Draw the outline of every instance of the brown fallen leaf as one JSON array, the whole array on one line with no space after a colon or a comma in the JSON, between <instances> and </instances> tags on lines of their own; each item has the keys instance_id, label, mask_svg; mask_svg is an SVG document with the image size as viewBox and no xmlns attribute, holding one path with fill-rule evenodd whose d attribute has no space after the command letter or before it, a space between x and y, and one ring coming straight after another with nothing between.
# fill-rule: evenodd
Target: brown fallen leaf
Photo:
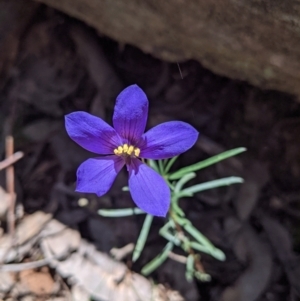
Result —
<instances>
[{"instance_id":1,"label":"brown fallen leaf","mask_svg":"<svg viewBox=\"0 0 300 301\"><path fill-rule=\"evenodd\" d=\"M27 270L19 272L19 282L20 280L22 286L26 287L27 291L31 293L36 294L34 295L53 294L55 291L55 283L50 273L48 268L44 268L44 271Z\"/></svg>"}]
</instances>

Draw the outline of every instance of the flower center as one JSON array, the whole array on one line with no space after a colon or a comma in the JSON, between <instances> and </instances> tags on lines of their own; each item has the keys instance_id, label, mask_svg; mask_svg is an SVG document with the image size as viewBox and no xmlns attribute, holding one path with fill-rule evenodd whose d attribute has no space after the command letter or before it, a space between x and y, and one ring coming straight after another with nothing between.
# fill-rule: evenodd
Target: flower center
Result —
<instances>
[{"instance_id":1,"label":"flower center","mask_svg":"<svg viewBox=\"0 0 300 301\"><path fill-rule=\"evenodd\" d=\"M118 148L114 149L114 154L118 156L133 156L138 157L140 153L140 149L131 145L125 144L122 146L118 146Z\"/></svg>"}]
</instances>

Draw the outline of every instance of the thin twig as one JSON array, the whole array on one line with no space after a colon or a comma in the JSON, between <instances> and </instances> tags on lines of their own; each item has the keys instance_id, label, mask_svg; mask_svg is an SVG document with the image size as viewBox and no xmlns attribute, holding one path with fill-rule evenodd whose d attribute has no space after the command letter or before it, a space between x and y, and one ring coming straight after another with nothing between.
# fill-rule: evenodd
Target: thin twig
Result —
<instances>
[{"instance_id":1,"label":"thin twig","mask_svg":"<svg viewBox=\"0 0 300 301\"><path fill-rule=\"evenodd\" d=\"M31 262L13 264L9 264L1 265L0 267L0 271L11 272L15 272L33 269L35 269L49 264L50 260L49 258Z\"/></svg>"},{"instance_id":2,"label":"thin twig","mask_svg":"<svg viewBox=\"0 0 300 301\"><path fill-rule=\"evenodd\" d=\"M24 153L20 151L19 151L15 153L11 156L7 158L0 162L0 171L4 169L9 167L11 165L15 163L19 160L24 156Z\"/></svg>"},{"instance_id":3,"label":"thin twig","mask_svg":"<svg viewBox=\"0 0 300 301\"><path fill-rule=\"evenodd\" d=\"M13 165L11 165L6 168L6 188L7 192L10 196L10 203L8 213L7 215L8 227L9 234L13 237L15 230L15 205L16 197L14 183L14 169ZM13 156L14 148L14 141L12 136L7 136L6 139L6 159L7 159Z\"/></svg>"},{"instance_id":4,"label":"thin twig","mask_svg":"<svg viewBox=\"0 0 300 301\"><path fill-rule=\"evenodd\" d=\"M170 259L171 259L178 262L183 263L181 264L186 264L187 260L187 257L174 253L171 250L168 255Z\"/></svg>"},{"instance_id":5,"label":"thin twig","mask_svg":"<svg viewBox=\"0 0 300 301\"><path fill-rule=\"evenodd\" d=\"M132 243L130 243L121 248L112 248L110 251L111 255L116 259L119 261L121 260L133 252L135 245Z\"/></svg>"}]
</instances>

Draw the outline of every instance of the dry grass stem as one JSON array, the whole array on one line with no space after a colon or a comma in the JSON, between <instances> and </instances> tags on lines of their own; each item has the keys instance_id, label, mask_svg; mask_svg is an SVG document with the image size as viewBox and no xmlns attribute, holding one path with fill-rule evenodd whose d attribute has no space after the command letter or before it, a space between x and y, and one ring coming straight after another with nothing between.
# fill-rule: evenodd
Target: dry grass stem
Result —
<instances>
[{"instance_id":1,"label":"dry grass stem","mask_svg":"<svg viewBox=\"0 0 300 301\"><path fill-rule=\"evenodd\" d=\"M10 235L13 236L15 229L15 207L16 197L14 183L14 169L13 165L9 165L6 169L6 189L10 196L10 203L7 217L8 225L8 230ZM6 139L6 160L7 160L12 157L13 157L14 149L14 141L12 136L7 136Z\"/></svg>"}]
</instances>

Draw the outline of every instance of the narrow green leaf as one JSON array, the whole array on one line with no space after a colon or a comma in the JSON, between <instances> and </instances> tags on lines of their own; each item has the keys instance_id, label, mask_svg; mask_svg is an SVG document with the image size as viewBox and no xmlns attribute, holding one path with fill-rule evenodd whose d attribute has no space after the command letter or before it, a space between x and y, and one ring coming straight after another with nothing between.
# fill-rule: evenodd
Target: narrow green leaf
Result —
<instances>
[{"instance_id":1,"label":"narrow green leaf","mask_svg":"<svg viewBox=\"0 0 300 301\"><path fill-rule=\"evenodd\" d=\"M175 230L175 226L174 221L170 220L159 230L159 235L160 235L169 241L173 242L176 245L180 245L181 242L180 242L179 238L175 237L175 235L174 235L169 231L170 229L174 231Z\"/></svg>"},{"instance_id":2,"label":"narrow green leaf","mask_svg":"<svg viewBox=\"0 0 300 301\"><path fill-rule=\"evenodd\" d=\"M242 178L238 177L226 177L228 178L224 178L207 182L199 184L186 188L180 192L178 197L193 196L193 194L197 193L202 191L211 189L216 188L223 186L227 186L238 183L243 183L244 181Z\"/></svg>"},{"instance_id":3,"label":"narrow green leaf","mask_svg":"<svg viewBox=\"0 0 300 301\"><path fill-rule=\"evenodd\" d=\"M193 254L189 254L187 258L186 267L187 270L191 272L194 271L194 256Z\"/></svg>"},{"instance_id":4,"label":"narrow green leaf","mask_svg":"<svg viewBox=\"0 0 300 301\"><path fill-rule=\"evenodd\" d=\"M168 173L171 168L176 160L177 160L178 156L174 156L176 157L171 158L168 162L165 168L165 173Z\"/></svg>"},{"instance_id":5,"label":"narrow green leaf","mask_svg":"<svg viewBox=\"0 0 300 301\"><path fill-rule=\"evenodd\" d=\"M205 160L186 167L180 169L172 174L168 177L171 180L175 180L180 178L184 175L191 172L197 171L204 168L217 163L221 161L246 151L246 148L242 147L234 149L233 149L222 153L212 157Z\"/></svg>"},{"instance_id":6,"label":"narrow green leaf","mask_svg":"<svg viewBox=\"0 0 300 301\"><path fill-rule=\"evenodd\" d=\"M183 186L189 181L194 178L195 178L196 174L197 173L192 172L190 173L189 173L183 176L176 184L174 188L174 193L179 193Z\"/></svg>"},{"instance_id":7,"label":"narrow green leaf","mask_svg":"<svg viewBox=\"0 0 300 301\"><path fill-rule=\"evenodd\" d=\"M209 274L203 273L199 271L196 271L194 274L195 277L202 282L207 282L211 281L211 276Z\"/></svg>"},{"instance_id":8,"label":"narrow green leaf","mask_svg":"<svg viewBox=\"0 0 300 301\"><path fill-rule=\"evenodd\" d=\"M164 175L165 171L164 165L162 160L158 160L158 164L159 172L161 175Z\"/></svg>"},{"instance_id":9,"label":"narrow green leaf","mask_svg":"<svg viewBox=\"0 0 300 301\"><path fill-rule=\"evenodd\" d=\"M183 216L178 215L174 214L171 216L173 220L181 226L183 226L187 224L191 224L191 222Z\"/></svg>"},{"instance_id":10,"label":"narrow green leaf","mask_svg":"<svg viewBox=\"0 0 300 301\"><path fill-rule=\"evenodd\" d=\"M98 214L104 217L122 217L134 215L141 214L146 214L146 213L138 208L127 208L125 209L102 209L98 210Z\"/></svg>"},{"instance_id":11,"label":"narrow green leaf","mask_svg":"<svg viewBox=\"0 0 300 301\"><path fill-rule=\"evenodd\" d=\"M160 232L160 235L170 242L174 243L174 245L179 246L180 246L181 242L179 238L178 238L174 235L167 231L163 232Z\"/></svg>"},{"instance_id":12,"label":"narrow green leaf","mask_svg":"<svg viewBox=\"0 0 300 301\"><path fill-rule=\"evenodd\" d=\"M175 188L173 184L172 183L171 184L169 180L168 182L168 179L164 176L165 181L166 179L167 184L169 187L172 193L172 190L173 192Z\"/></svg>"},{"instance_id":13,"label":"narrow green leaf","mask_svg":"<svg viewBox=\"0 0 300 301\"><path fill-rule=\"evenodd\" d=\"M187 224L183 226L185 230L186 231L198 241L200 245L196 244L193 242L190 243L191 247L198 250L206 253L211 255L212 256L221 261L225 260L225 255L222 251L218 249L200 232L191 224Z\"/></svg>"},{"instance_id":14,"label":"narrow green leaf","mask_svg":"<svg viewBox=\"0 0 300 301\"><path fill-rule=\"evenodd\" d=\"M157 164L154 160L150 159L148 159L147 162L149 166L157 172L159 173L159 169Z\"/></svg>"},{"instance_id":15,"label":"narrow green leaf","mask_svg":"<svg viewBox=\"0 0 300 301\"><path fill-rule=\"evenodd\" d=\"M133 252L132 261L134 262L139 258L142 251L145 245L153 219L153 216L149 214L147 214L144 221L142 228Z\"/></svg>"},{"instance_id":16,"label":"narrow green leaf","mask_svg":"<svg viewBox=\"0 0 300 301\"><path fill-rule=\"evenodd\" d=\"M185 215L182 209L179 207L178 202L179 201L173 200L173 199L172 197L171 206L172 210L177 216L184 217Z\"/></svg>"},{"instance_id":17,"label":"narrow green leaf","mask_svg":"<svg viewBox=\"0 0 300 301\"><path fill-rule=\"evenodd\" d=\"M192 236L202 245L208 248L214 249L215 248L211 242L200 232L191 224L186 224L182 226L185 230L187 232Z\"/></svg>"},{"instance_id":18,"label":"narrow green leaf","mask_svg":"<svg viewBox=\"0 0 300 301\"><path fill-rule=\"evenodd\" d=\"M146 276L148 275L158 268L168 257L169 252L173 249L173 245L174 246L172 242L168 242L164 248L163 251L147 264L142 268L141 273Z\"/></svg>"},{"instance_id":19,"label":"narrow green leaf","mask_svg":"<svg viewBox=\"0 0 300 301\"><path fill-rule=\"evenodd\" d=\"M190 282L193 280L194 270L194 256L193 254L189 254L187 258L186 267L186 271L185 276L187 281Z\"/></svg>"},{"instance_id":20,"label":"narrow green leaf","mask_svg":"<svg viewBox=\"0 0 300 301\"><path fill-rule=\"evenodd\" d=\"M211 255L211 248L208 248L208 247L201 244L197 242L191 241L190 243L190 247L193 249L201 252L204 253Z\"/></svg>"},{"instance_id":21,"label":"narrow green leaf","mask_svg":"<svg viewBox=\"0 0 300 301\"><path fill-rule=\"evenodd\" d=\"M224 261L226 258L224 253L219 249L214 247L215 248L209 248L198 243L193 241L191 242L190 243L190 247L195 250L208 254L217 259L221 261Z\"/></svg>"}]
</instances>

